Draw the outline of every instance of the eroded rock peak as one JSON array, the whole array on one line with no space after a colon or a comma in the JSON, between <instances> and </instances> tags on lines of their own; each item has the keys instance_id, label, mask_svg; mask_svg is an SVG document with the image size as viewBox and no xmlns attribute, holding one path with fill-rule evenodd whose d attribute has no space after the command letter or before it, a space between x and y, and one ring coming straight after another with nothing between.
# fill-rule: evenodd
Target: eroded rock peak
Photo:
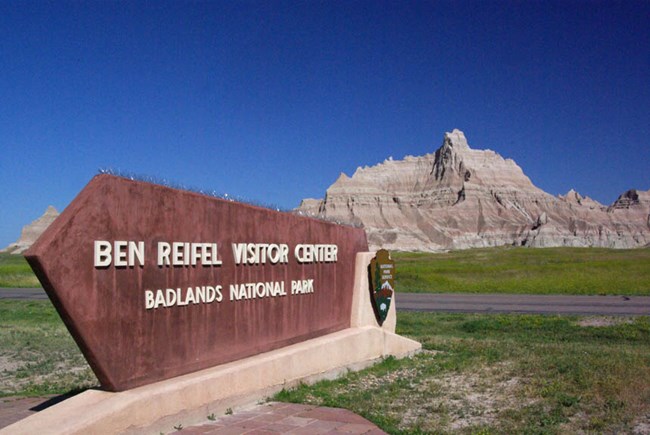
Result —
<instances>
[{"instance_id":1,"label":"eroded rock peak","mask_svg":"<svg viewBox=\"0 0 650 435\"><path fill-rule=\"evenodd\" d=\"M505 245L550 246L599 246L619 248L642 246L650 242L650 197L635 190L626 192L609 208L571 189L566 195L553 196L536 187L513 160L504 158L494 151L471 148L463 132L456 129L444 134L443 143L434 153L416 157L408 156L401 160L388 160L375 166L360 168L350 177L340 177L327 191L324 199L303 201L299 210L328 218L360 223L365 226L371 246L377 248L429 251Z\"/></svg>"}]
</instances>

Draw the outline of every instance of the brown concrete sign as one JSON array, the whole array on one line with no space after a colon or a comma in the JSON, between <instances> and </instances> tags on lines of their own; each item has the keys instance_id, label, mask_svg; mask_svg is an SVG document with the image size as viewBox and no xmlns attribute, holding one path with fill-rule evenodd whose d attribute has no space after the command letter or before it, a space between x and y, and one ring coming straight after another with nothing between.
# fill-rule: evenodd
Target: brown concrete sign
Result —
<instances>
[{"instance_id":1,"label":"brown concrete sign","mask_svg":"<svg viewBox=\"0 0 650 435\"><path fill-rule=\"evenodd\" d=\"M109 175L95 177L25 254L53 303L105 389L119 391L239 359L341 330L349 327L356 253L369 250L363 230L142 182Z\"/></svg>"}]
</instances>

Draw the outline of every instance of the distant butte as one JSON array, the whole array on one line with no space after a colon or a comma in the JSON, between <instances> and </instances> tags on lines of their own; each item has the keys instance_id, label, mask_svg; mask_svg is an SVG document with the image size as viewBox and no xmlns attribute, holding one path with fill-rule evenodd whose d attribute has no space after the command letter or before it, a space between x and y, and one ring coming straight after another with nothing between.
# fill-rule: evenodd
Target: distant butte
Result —
<instances>
[{"instance_id":1,"label":"distant butte","mask_svg":"<svg viewBox=\"0 0 650 435\"><path fill-rule=\"evenodd\" d=\"M631 248L650 246L650 192L632 189L621 194L613 204L606 206L573 190L556 197L536 187L512 159L505 159L494 151L472 149L462 131L456 129L445 134L442 146L433 153L418 157L408 156L401 160L388 159L376 166L360 168L350 177L342 173L327 190L324 199L304 199L296 211L330 219L354 223L364 226L372 249L382 248L407 251L436 251L508 245L540 247L566 246L581 247ZM59 214L51 205L43 216L23 228L20 239L2 251L18 254L26 250Z\"/></svg>"},{"instance_id":2,"label":"distant butte","mask_svg":"<svg viewBox=\"0 0 650 435\"><path fill-rule=\"evenodd\" d=\"M434 251L508 245L541 247L562 246L624 248L641 247L650 244L650 191L628 190L608 207L571 189L567 194L556 197L536 187L513 160L505 159L494 151L471 149L462 131L457 129L445 134L442 146L433 153L418 157L407 156L402 160L389 159L375 166L360 168L350 177L343 174L327 189L324 200L304 199L297 210L304 213L361 224L365 227L371 247L410 251Z\"/></svg>"},{"instance_id":3,"label":"distant butte","mask_svg":"<svg viewBox=\"0 0 650 435\"><path fill-rule=\"evenodd\" d=\"M24 226L22 230L20 238L16 242L11 244L0 252L7 252L15 254L20 254L32 245L41 234L59 215L58 211L52 206L48 206L44 214L30 224Z\"/></svg>"}]
</instances>

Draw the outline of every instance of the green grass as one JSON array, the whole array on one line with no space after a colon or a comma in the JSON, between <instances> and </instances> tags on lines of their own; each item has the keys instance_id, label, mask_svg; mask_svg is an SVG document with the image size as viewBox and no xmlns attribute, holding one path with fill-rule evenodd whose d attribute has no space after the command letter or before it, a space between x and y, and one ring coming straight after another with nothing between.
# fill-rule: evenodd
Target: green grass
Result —
<instances>
[{"instance_id":1,"label":"green grass","mask_svg":"<svg viewBox=\"0 0 650 435\"><path fill-rule=\"evenodd\" d=\"M40 396L52 394L62 394L86 389L98 383L82 355L52 305L49 301L24 301L0 300L0 397L17 395L22 396Z\"/></svg>"},{"instance_id":2,"label":"green grass","mask_svg":"<svg viewBox=\"0 0 650 435\"><path fill-rule=\"evenodd\" d=\"M609 295L650 295L650 249L619 250L598 248L488 248L440 253L392 253L396 263L396 289L401 292L438 293L499 293L544 294Z\"/></svg>"},{"instance_id":3,"label":"green grass","mask_svg":"<svg viewBox=\"0 0 650 435\"><path fill-rule=\"evenodd\" d=\"M495 293L613 295L650 295L650 249L617 250L598 248L507 248L501 247L437 253L392 253L397 268L396 283L398 291L420 293ZM40 287L40 284L21 255L0 254L0 287Z\"/></svg>"},{"instance_id":4,"label":"green grass","mask_svg":"<svg viewBox=\"0 0 650 435\"><path fill-rule=\"evenodd\" d=\"M31 268L22 255L14 255L6 253L0 253L0 287L24 287L28 288L41 287L40 283L33 273Z\"/></svg>"},{"instance_id":5,"label":"green grass","mask_svg":"<svg viewBox=\"0 0 650 435\"><path fill-rule=\"evenodd\" d=\"M472 315L399 312L397 333L412 337L424 344L424 352L412 358L401 360L390 358L375 366L358 373L350 373L339 379L282 391L274 399L347 408L368 418L390 433L536 433L615 432L632 433L644 423L649 424L650 406L650 317L623 318L517 315ZM0 300L0 396L36 396L77 392L97 385L96 379L49 301L16 301Z\"/></svg>"},{"instance_id":6,"label":"green grass","mask_svg":"<svg viewBox=\"0 0 650 435\"><path fill-rule=\"evenodd\" d=\"M392 358L359 373L351 373L340 379L283 391L275 396L277 400L347 408L371 420L390 433L519 433L632 432L642 424L650 411L650 318L618 319L609 326L581 326L579 317L516 315L451 315L427 313L399 313L398 332L423 342L425 352L412 358L399 361Z\"/></svg>"},{"instance_id":7,"label":"green grass","mask_svg":"<svg viewBox=\"0 0 650 435\"><path fill-rule=\"evenodd\" d=\"M389 359L372 368L342 378L280 393L276 399L345 407L366 416L390 433L517 433L632 432L643 423L650 429L650 416L640 423L637 418L650 415L650 318L618 319L608 326L580 326L580 317L513 315L467 315L399 313L398 332L422 341L426 351L413 358L400 361ZM515 248L491 248L436 254L394 253L397 264L397 283L399 292L435 292L650 295L650 249L624 250L559 248L537 249ZM36 396L75 392L97 385L96 379L49 301L0 301L0 396ZM39 285L23 257L0 254L0 287L34 287Z\"/></svg>"}]
</instances>

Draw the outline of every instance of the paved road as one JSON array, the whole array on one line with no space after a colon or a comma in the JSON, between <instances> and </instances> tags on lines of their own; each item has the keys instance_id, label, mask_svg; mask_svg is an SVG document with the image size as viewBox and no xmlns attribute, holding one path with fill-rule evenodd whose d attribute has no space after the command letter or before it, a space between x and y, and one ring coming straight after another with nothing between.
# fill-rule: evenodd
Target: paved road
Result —
<instances>
[{"instance_id":1,"label":"paved road","mask_svg":"<svg viewBox=\"0 0 650 435\"><path fill-rule=\"evenodd\" d=\"M551 314L608 315L650 315L650 296L578 296L532 295L480 294L426 294L398 293L397 298L397 310L412 311L445 312L485 313L528 313ZM0 299L47 299L45 292L41 289L0 288Z\"/></svg>"},{"instance_id":2,"label":"paved road","mask_svg":"<svg viewBox=\"0 0 650 435\"><path fill-rule=\"evenodd\" d=\"M499 294L426 294L398 293L396 300L398 310L411 311L482 313L521 313L554 314L600 315L650 315L650 296L576 296L554 295L521 295Z\"/></svg>"},{"instance_id":3,"label":"paved road","mask_svg":"<svg viewBox=\"0 0 650 435\"><path fill-rule=\"evenodd\" d=\"M42 288L0 288L0 299L8 299L31 300L36 300L49 299L45 292Z\"/></svg>"}]
</instances>

